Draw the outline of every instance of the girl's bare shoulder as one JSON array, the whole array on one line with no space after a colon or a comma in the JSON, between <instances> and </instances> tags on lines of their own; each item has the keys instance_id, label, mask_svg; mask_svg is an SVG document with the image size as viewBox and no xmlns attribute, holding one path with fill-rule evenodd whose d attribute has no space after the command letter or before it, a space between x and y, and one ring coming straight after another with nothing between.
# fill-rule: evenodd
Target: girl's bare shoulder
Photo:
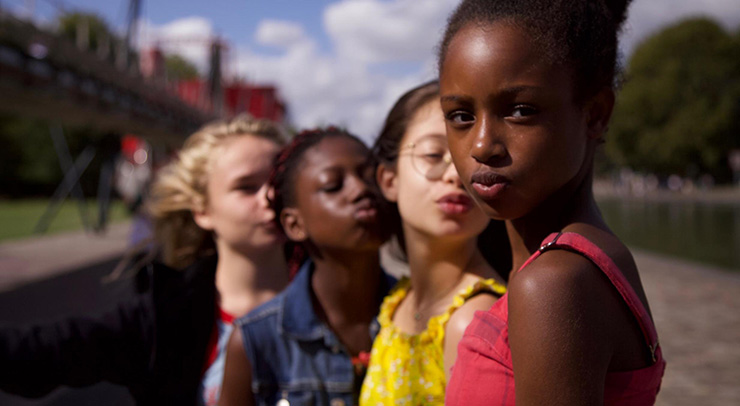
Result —
<instances>
[{"instance_id":1,"label":"girl's bare shoulder","mask_svg":"<svg viewBox=\"0 0 740 406\"><path fill-rule=\"evenodd\" d=\"M603 272L591 261L580 254L560 249L554 249L543 254L511 278L508 291L508 300L510 320L527 320L535 324L555 326L572 323L594 323L599 324L604 321L603 315L612 313L621 303L619 295Z\"/></svg>"}]
</instances>

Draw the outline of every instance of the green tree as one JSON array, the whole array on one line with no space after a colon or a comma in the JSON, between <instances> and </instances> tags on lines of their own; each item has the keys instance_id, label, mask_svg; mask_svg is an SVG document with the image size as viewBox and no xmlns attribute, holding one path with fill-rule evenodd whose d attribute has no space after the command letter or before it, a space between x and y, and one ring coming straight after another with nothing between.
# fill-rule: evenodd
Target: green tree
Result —
<instances>
[{"instance_id":1,"label":"green tree","mask_svg":"<svg viewBox=\"0 0 740 406\"><path fill-rule=\"evenodd\" d=\"M62 175L49 135L48 126L44 126L40 121L3 115L0 118L0 141L4 147L0 151L0 165L3 175L0 181L0 188L3 196L13 196L51 193L55 184L59 183Z\"/></svg>"},{"instance_id":2,"label":"green tree","mask_svg":"<svg viewBox=\"0 0 740 406\"><path fill-rule=\"evenodd\" d=\"M175 54L165 56L165 67L167 78L174 81L185 80L191 80L199 78L199 72L195 66L184 58Z\"/></svg>"},{"instance_id":3,"label":"green tree","mask_svg":"<svg viewBox=\"0 0 740 406\"><path fill-rule=\"evenodd\" d=\"M49 122L31 118L0 114L0 150L0 174L0 198L39 196L50 197L62 180L64 175L50 133ZM89 145L95 146L96 154L80 178L84 192L89 196L93 196L97 191L100 171L105 159L110 158L111 154L117 150L120 141L117 136L82 127L64 127L63 134L73 160Z\"/></svg>"},{"instance_id":4,"label":"green tree","mask_svg":"<svg viewBox=\"0 0 740 406\"><path fill-rule=\"evenodd\" d=\"M740 145L740 35L731 35L715 22L705 18L693 18L673 25L652 36L639 45L629 61L626 72L627 81L620 92L607 139L606 152L611 160L634 169L665 175L672 173L690 175L700 172L711 173L720 180L728 180L730 175L727 163L727 151Z\"/></svg>"},{"instance_id":5,"label":"green tree","mask_svg":"<svg viewBox=\"0 0 740 406\"><path fill-rule=\"evenodd\" d=\"M78 39L78 35L82 32L86 32L88 37L89 49L97 49L105 43L109 45L112 43L115 37L106 22L100 17L92 13L76 12L61 15L58 20L58 28L61 34L75 41Z\"/></svg>"}]
</instances>

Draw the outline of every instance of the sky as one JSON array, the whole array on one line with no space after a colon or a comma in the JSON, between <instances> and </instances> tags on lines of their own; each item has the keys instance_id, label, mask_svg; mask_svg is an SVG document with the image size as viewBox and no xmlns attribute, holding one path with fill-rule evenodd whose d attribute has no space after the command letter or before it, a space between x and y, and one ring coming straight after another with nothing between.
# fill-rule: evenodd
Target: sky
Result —
<instances>
[{"instance_id":1,"label":"sky","mask_svg":"<svg viewBox=\"0 0 740 406\"><path fill-rule=\"evenodd\" d=\"M180 54L207 72L208 39L217 36L226 41L228 48L224 63L226 77L239 77L253 83L275 85L288 105L290 119L298 129L332 124L343 126L370 143L376 136L390 107L401 94L418 84L436 77L435 47L440 39L447 17L460 0L143 0L138 34L140 46L145 47L156 42L167 52ZM737 30L740 23L740 5L737 0L634 0L622 36L622 51L626 56L647 36L665 26L688 16L701 15L712 17L729 30ZM0 0L0 5L18 13L32 13L37 20L52 21L59 8L96 12L120 33L124 31L129 0Z\"/></svg>"}]
</instances>

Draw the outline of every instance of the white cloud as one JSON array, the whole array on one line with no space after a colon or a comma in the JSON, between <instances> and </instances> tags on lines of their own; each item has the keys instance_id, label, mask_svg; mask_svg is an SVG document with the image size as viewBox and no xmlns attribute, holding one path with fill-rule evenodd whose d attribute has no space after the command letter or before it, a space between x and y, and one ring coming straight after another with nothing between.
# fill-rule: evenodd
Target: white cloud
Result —
<instances>
[{"instance_id":1,"label":"white cloud","mask_svg":"<svg viewBox=\"0 0 740 406\"><path fill-rule=\"evenodd\" d=\"M376 0L346 0L328 5L324 12L324 25L334 49L322 53L313 38L308 37L303 29L295 23L271 20L265 21L257 28L256 37L260 44L280 46L285 51L277 57L260 55L247 48L240 49L236 61L236 70L252 81L276 84L289 105L295 125L301 128L332 124L343 125L369 142L376 136L390 107L402 93L421 82L435 77L436 71L434 48L439 40L447 16L458 0L397 0L392 2ZM377 73L377 67L392 63L409 61L412 68L395 75Z\"/></svg>"},{"instance_id":2,"label":"white cloud","mask_svg":"<svg viewBox=\"0 0 740 406\"><path fill-rule=\"evenodd\" d=\"M346 127L369 143L377 134L390 107L402 93L423 81L433 79L436 75L434 48L439 40L447 15L459 0L345 0L329 5L324 11L324 26L334 49L322 52L315 39L308 36L301 25L292 21L262 20L256 29L253 38L257 44L276 47L282 51L277 55L264 55L245 44L233 45L229 52L231 59L224 62L229 71L254 83L275 84L288 105L293 124L300 128L334 124ZM203 73L207 71L208 49L194 41L176 41L175 38L212 38L214 30L210 21L200 18L186 18L158 27L147 24L143 25L142 42L151 44L158 40L165 51L179 53L195 63ZM401 61L407 65L402 74L376 73L384 69L374 69Z\"/></svg>"},{"instance_id":3,"label":"white cloud","mask_svg":"<svg viewBox=\"0 0 740 406\"><path fill-rule=\"evenodd\" d=\"M369 63L395 61L422 61L433 56L434 50L445 24L446 18L459 0L398 0L394 1L364 0L346 0L328 6L324 14L324 24L327 32L336 46L337 54L344 58L355 59Z\"/></svg>"},{"instance_id":4,"label":"white cloud","mask_svg":"<svg viewBox=\"0 0 740 406\"><path fill-rule=\"evenodd\" d=\"M178 54L191 62L203 73L208 72L208 62L211 41L216 37L212 22L202 17L188 17L160 26L156 26L147 21L139 21L139 48L145 48L157 45L166 53Z\"/></svg>"},{"instance_id":5,"label":"white cloud","mask_svg":"<svg viewBox=\"0 0 740 406\"><path fill-rule=\"evenodd\" d=\"M285 52L278 56L262 56L248 49L241 49L237 58L237 70L252 81L275 83L288 102L295 125L301 128L332 124L345 126L368 142L377 134L390 107L401 94L412 87L437 76L434 48L439 41L446 17L459 0L397 0L393 1L369 0L345 0L328 5L324 12L324 26L333 47L329 52L322 53L313 38L308 37L300 26L291 22L268 20L258 27L256 37L260 44L281 46ZM411 63L403 74L380 74L376 68L399 62Z\"/></svg>"},{"instance_id":6,"label":"white cloud","mask_svg":"<svg viewBox=\"0 0 740 406\"><path fill-rule=\"evenodd\" d=\"M270 46L274 46L282 48L287 48L304 39L304 32L302 26L293 22L273 20L262 20L259 24L256 32L255 39L259 44Z\"/></svg>"},{"instance_id":7,"label":"white cloud","mask_svg":"<svg viewBox=\"0 0 740 406\"><path fill-rule=\"evenodd\" d=\"M397 78L371 73L364 64L354 61L344 60L335 56L320 54L312 41L303 40L279 57L264 57L249 51L240 52L237 65L237 71L245 73L248 80L260 83L272 83L277 85L282 95L288 101L295 126L302 128L333 124L343 126L370 142L377 132L390 106L402 92L419 83L422 79L422 72L416 73Z\"/></svg>"},{"instance_id":8,"label":"white cloud","mask_svg":"<svg viewBox=\"0 0 740 406\"><path fill-rule=\"evenodd\" d=\"M248 44L231 44L230 57L224 64L230 71L254 83L276 85L288 105L293 122L299 128L333 124L343 125L370 143L378 132L389 109L399 95L419 83L436 77L436 61L434 49L440 39L448 15L459 0L342 0L328 5L324 10L323 21L330 47L324 51L297 21L264 20L258 25L253 37L257 44L278 47L278 53L262 54ZM660 27L689 15L700 14L712 16L729 28L736 29L740 19L740 9L734 0L636 0L631 8L623 40L623 48L629 53L637 42ZM195 17L176 21L160 27L149 27L150 38L212 38L214 30L210 21ZM206 72L208 47L194 42L163 41L162 45L170 52L180 52ZM400 62L406 67L402 70L394 69Z\"/></svg>"}]
</instances>

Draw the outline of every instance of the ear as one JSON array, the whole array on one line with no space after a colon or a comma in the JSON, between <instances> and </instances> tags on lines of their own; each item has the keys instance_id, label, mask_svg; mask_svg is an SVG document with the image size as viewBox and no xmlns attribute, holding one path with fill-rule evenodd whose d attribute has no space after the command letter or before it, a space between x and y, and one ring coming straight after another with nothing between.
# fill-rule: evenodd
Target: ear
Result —
<instances>
[{"instance_id":1,"label":"ear","mask_svg":"<svg viewBox=\"0 0 740 406\"><path fill-rule=\"evenodd\" d=\"M587 115L588 137L592 139L597 139L601 138L608 128L608 124L615 104L615 95L613 89L605 87L592 98L588 103L586 111Z\"/></svg>"},{"instance_id":2,"label":"ear","mask_svg":"<svg viewBox=\"0 0 740 406\"><path fill-rule=\"evenodd\" d=\"M207 231L213 231L213 221L211 216L207 209L203 209L196 211L192 211L193 218L195 223L201 228Z\"/></svg>"},{"instance_id":3,"label":"ear","mask_svg":"<svg viewBox=\"0 0 740 406\"><path fill-rule=\"evenodd\" d=\"M305 229L304 222L298 210L294 208L284 208L280 215L280 221L287 236L291 241L301 242L305 241L308 237L307 231Z\"/></svg>"},{"instance_id":4,"label":"ear","mask_svg":"<svg viewBox=\"0 0 740 406\"><path fill-rule=\"evenodd\" d=\"M379 164L376 173L376 179L381 191L386 199L391 202L397 202L398 196L397 175L395 170L390 168L383 164Z\"/></svg>"}]
</instances>

